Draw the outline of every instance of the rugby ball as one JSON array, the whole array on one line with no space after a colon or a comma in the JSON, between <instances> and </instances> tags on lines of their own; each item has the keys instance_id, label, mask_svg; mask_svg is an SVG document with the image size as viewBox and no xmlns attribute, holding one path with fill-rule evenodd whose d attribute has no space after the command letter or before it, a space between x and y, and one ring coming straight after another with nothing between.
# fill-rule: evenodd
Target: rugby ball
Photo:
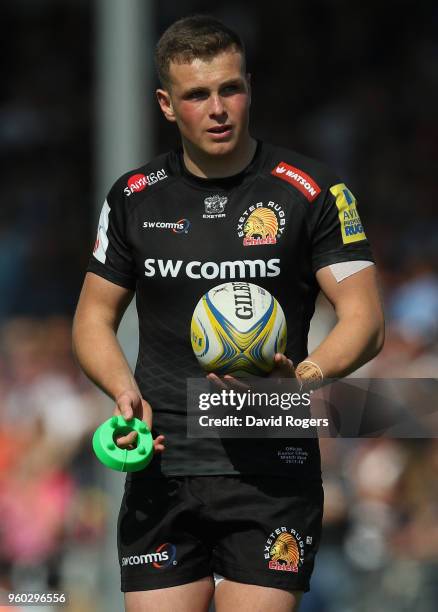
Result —
<instances>
[{"instance_id":1,"label":"rugby ball","mask_svg":"<svg viewBox=\"0 0 438 612\"><path fill-rule=\"evenodd\" d=\"M224 283L214 287L202 296L195 308L191 323L191 342L194 353L203 369L220 375L229 374L240 376L255 375L262 376L272 371L274 354L278 352L284 353L287 340L287 328L283 311L277 300L266 290L254 284L242 281Z\"/></svg>"}]
</instances>

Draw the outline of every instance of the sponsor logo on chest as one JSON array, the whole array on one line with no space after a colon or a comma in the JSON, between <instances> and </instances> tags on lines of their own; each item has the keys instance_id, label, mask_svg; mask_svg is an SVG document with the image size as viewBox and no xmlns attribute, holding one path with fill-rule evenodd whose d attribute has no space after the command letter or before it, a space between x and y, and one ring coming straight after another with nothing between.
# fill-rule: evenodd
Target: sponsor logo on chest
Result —
<instances>
[{"instance_id":1,"label":"sponsor logo on chest","mask_svg":"<svg viewBox=\"0 0 438 612\"><path fill-rule=\"evenodd\" d=\"M261 259L250 260L206 261L186 261L182 260L146 258L144 262L144 274L146 278L153 278L157 276L164 278L176 278L183 275L192 280L207 279L207 280L222 279L226 280L274 277L280 275L280 258L273 258L266 261Z\"/></svg>"},{"instance_id":2,"label":"sponsor logo on chest","mask_svg":"<svg viewBox=\"0 0 438 612\"><path fill-rule=\"evenodd\" d=\"M140 173L135 174L128 178L127 185L124 189L124 193L128 198L133 194L140 192L144 190L149 186L168 178L168 177L164 168L157 171L152 172L147 175Z\"/></svg>"},{"instance_id":3,"label":"sponsor logo on chest","mask_svg":"<svg viewBox=\"0 0 438 612\"><path fill-rule=\"evenodd\" d=\"M187 234L191 226L191 222L188 219L184 218L175 222L159 221L144 221L142 227L147 230L170 230L174 233L180 234L182 233Z\"/></svg>"}]
</instances>

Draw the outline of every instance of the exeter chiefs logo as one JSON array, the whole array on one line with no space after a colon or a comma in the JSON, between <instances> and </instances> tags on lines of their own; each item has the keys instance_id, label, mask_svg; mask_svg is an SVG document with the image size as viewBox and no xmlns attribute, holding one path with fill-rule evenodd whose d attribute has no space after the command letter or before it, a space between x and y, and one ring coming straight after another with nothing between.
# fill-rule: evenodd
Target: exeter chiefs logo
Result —
<instances>
[{"instance_id":1,"label":"exeter chiefs logo","mask_svg":"<svg viewBox=\"0 0 438 612\"><path fill-rule=\"evenodd\" d=\"M269 237L275 239L278 231L278 222L274 213L270 210L266 208L261 208L251 214L244 226L245 238L252 238L256 237L267 238Z\"/></svg>"},{"instance_id":2,"label":"exeter chiefs logo","mask_svg":"<svg viewBox=\"0 0 438 612\"><path fill-rule=\"evenodd\" d=\"M268 563L268 568L277 571L283 571L298 572L300 566L302 565L304 557L304 544L300 535L293 529L287 530L287 527L280 527L271 533L266 543L264 556Z\"/></svg>"},{"instance_id":3,"label":"exeter chiefs logo","mask_svg":"<svg viewBox=\"0 0 438 612\"><path fill-rule=\"evenodd\" d=\"M284 230L286 221L284 211L280 205L271 201L266 204L260 202L248 208L239 219L238 228L238 236L243 239L243 246L252 246L276 244Z\"/></svg>"}]
</instances>

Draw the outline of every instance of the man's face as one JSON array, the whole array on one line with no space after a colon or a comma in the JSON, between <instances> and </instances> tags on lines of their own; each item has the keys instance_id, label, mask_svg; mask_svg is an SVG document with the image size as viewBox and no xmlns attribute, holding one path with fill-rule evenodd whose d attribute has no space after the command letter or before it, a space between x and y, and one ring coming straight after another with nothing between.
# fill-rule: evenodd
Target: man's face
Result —
<instances>
[{"instance_id":1,"label":"man's face","mask_svg":"<svg viewBox=\"0 0 438 612\"><path fill-rule=\"evenodd\" d=\"M248 125L250 98L249 78L243 72L241 53L229 50L221 53L209 60L195 59L189 64L180 64L172 62L170 66L170 90L157 90L157 97L164 114L168 120L176 122L184 142L188 143L207 154L220 156L229 154L248 137Z\"/></svg>"}]
</instances>

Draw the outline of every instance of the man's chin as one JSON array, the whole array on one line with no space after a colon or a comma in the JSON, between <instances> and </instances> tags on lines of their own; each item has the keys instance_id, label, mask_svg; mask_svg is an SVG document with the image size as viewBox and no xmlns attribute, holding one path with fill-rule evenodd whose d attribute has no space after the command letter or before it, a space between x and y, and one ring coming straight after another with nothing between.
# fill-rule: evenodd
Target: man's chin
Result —
<instances>
[{"instance_id":1,"label":"man's chin","mask_svg":"<svg viewBox=\"0 0 438 612\"><path fill-rule=\"evenodd\" d=\"M227 141L219 142L211 142L206 145L203 150L206 154L219 157L222 157L230 155L234 153L237 147L237 142L231 138Z\"/></svg>"}]
</instances>

